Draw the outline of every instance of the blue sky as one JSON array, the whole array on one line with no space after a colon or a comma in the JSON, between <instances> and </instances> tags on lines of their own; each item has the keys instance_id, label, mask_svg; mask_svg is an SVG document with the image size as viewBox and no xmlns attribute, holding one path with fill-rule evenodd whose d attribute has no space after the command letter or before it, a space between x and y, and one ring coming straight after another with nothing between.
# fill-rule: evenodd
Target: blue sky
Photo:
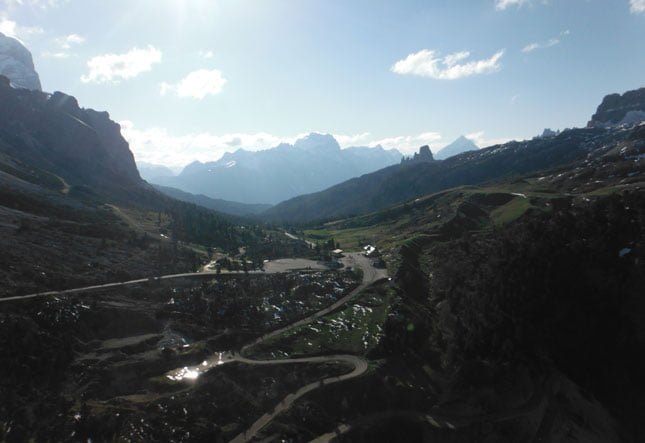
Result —
<instances>
[{"instance_id":1,"label":"blue sky","mask_svg":"<svg viewBox=\"0 0 645 443\"><path fill-rule=\"evenodd\" d=\"M312 131L333 133L343 146L380 144L410 153L426 142L435 151L463 133L484 145L513 138L529 138L545 129L584 125L604 95L645 86L645 0L411 0L407 1L347 0L0 0L0 31L18 37L31 50L45 91L61 90L77 97L82 106L108 111L122 125L137 159L178 167L194 159L211 160L238 148L263 149Z\"/></svg>"}]
</instances>

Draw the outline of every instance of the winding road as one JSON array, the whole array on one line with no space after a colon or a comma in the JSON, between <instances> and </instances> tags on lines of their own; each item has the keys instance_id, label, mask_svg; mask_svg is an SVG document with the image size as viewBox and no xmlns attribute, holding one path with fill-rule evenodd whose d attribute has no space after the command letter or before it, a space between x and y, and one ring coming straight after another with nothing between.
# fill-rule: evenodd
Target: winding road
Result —
<instances>
[{"instance_id":1,"label":"winding road","mask_svg":"<svg viewBox=\"0 0 645 443\"><path fill-rule=\"evenodd\" d=\"M260 337L254 341L244 346L240 352L242 355L251 348L272 338L283 334L288 331L307 324L334 311L355 297L367 287L380 280L388 278L386 269L378 269L374 267L370 259L359 253L349 253L340 260L346 267L359 268L363 271L362 283L352 291L328 307L321 310L305 318L279 329L275 330Z\"/></svg>"},{"instance_id":2,"label":"winding road","mask_svg":"<svg viewBox=\"0 0 645 443\"><path fill-rule=\"evenodd\" d=\"M368 362L363 358L351 355L333 355L329 356L323 356L293 359L279 360L253 360L241 357L238 357L234 360L253 365L269 365L303 363L318 363L341 362L347 363L355 367L351 372L338 376L326 378L315 382L310 383L300 388L295 392L287 395L273 410L264 414L251 425L252 426L234 438L230 443L238 443L247 442L253 439L257 433L274 419L278 415L290 408L296 400L310 392L323 386L351 379L359 376L366 372L368 368Z\"/></svg>"},{"instance_id":3,"label":"winding road","mask_svg":"<svg viewBox=\"0 0 645 443\"><path fill-rule=\"evenodd\" d=\"M243 346L239 352L225 352L217 353L209 359L198 365L179 368L165 375L172 380L178 381L195 379L201 374L210 370L217 366L233 362L238 362L251 365L275 365L325 363L345 363L353 367L352 371L342 375L323 379L310 383L287 395L280 403L257 419L247 430L237 435L231 442L238 443L251 441L261 429L267 425L277 416L291 407L295 401L312 391L331 384L355 378L365 373L368 368L368 362L361 357L353 355L332 355L276 360L257 360L246 357L250 349L273 338L281 335L293 329L307 324L334 311L354 298L369 286L387 278L387 270L374 268L371 260L359 253L349 253L342 260L344 265L348 267L359 268L363 271L362 281L360 285L331 305L305 318L279 329L270 332Z\"/></svg>"},{"instance_id":4,"label":"winding road","mask_svg":"<svg viewBox=\"0 0 645 443\"><path fill-rule=\"evenodd\" d=\"M244 271L236 272L221 271L220 273L213 271L206 271L164 275L163 276L143 278L122 282L116 282L83 287L57 291L48 291L25 295L0 298L0 303L15 301L23 301L41 297L66 295L110 289L120 288L150 283L152 284L175 279L198 278L206 278L221 275L245 275ZM360 267L366 275L371 276L375 279L387 276L379 270L365 270L364 260L371 266L368 259L357 253L351 253L343 260L347 266L356 266ZM293 266L286 264L290 259L276 260L280 265L275 267L267 266L267 271L248 271L248 274L266 274L286 272L292 270L302 269L304 260L296 259L292 260ZM365 275L363 280L365 283Z\"/></svg>"},{"instance_id":5,"label":"winding road","mask_svg":"<svg viewBox=\"0 0 645 443\"><path fill-rule=\"evenodd\" d=\"M348 253L341 260L346 267L362 269L363 274L361 284L331 305L309 316L284 327L270 332L243 346L239 353L228 352L218 353L200 365L180 368L168 373L167 377L177 381L196 378L202 373L222 364L236 362L252 365L271 365L333 363L345 363L353 367L352 371L339 376L330 377L310 383L287 395L280 403L260 417L245 431L235 437L231 443L248 442L278 415L291 407L295 401L312 391L327 385L352 379L365 373L368 368L368 362L359 356L351 355L338 355L318 356L278 360L255 360L244 356L254 347L286 332L307 324L334 311L354 298L369 286L387 278L387 270L375 268L370 259L359 253ZM0 303L15 301L22 301L40 297L65 295L123 287L183 278L201 278L218 275L216 272L199 272L168 275L100 285L57 291L51 291L0 299Z\"/></svg>"},{"instance_id":6,"label":"winding road","mask_svg":"<svg viewBox=\"0 0 645 443\"><path fill-rule=\"evenodd\" d=\"M348 267L358 267L364 272L361 284L351 292L328 307L317 312L310 316L277 330L264 335L243 347L238 355L233 356L231 360L256 365L304 363L318 363L341 362L350 363L354 368L351 372L335 377L328 378L303 386L297 391L288 395L271 411L264 414L252 424L250 428L236 436L230 443L241 443L251 441L259 431L272 421L279 414L290 408L293 403L306 394L323 386L351 379L360 376L368 370L368 362L363 358L352 355L337 355L279 360L254 360L243 357L243 354L253 347L293 329L309 323L334 311L358 295L369 286L388 277L385 269L376 269L368 258L359 253L349 253L342 260L344 265Z\"/></svg>"}]
</instances>

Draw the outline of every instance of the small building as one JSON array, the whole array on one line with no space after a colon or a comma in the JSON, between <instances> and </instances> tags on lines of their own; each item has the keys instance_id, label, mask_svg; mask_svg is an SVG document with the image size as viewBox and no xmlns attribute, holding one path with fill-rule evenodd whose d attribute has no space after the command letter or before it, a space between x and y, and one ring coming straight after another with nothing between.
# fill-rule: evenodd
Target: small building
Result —
<instances>
[{"instance_id":1,"label":"small building","mask_svg":"<svg viewBox=\"0 0 645 443\"><path fill-rule=\"evenodd\" d=\"M343 255L343 250L341 249L336 249L332 251L331 250L332 257L337 258L341 258Z\"/></svg>"},{"instance_id":2,"label":"small building","mask_svg":"<svg viewBox=\"0 0 645 443\"><path fill-rule=\"evenodd\" d=\"M367 257L378 257L380 254L378 250L375 246L369 245L367 245L363 247L364 252L362 253Z\"/></svg>"}]
</instances>

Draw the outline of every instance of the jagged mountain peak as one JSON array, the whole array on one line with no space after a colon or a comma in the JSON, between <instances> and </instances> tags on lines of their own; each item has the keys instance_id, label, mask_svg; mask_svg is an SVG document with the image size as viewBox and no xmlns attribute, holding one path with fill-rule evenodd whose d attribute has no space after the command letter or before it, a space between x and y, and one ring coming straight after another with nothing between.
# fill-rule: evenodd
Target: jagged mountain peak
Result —
<instances>
[{"instance_id":1,"label":"jagged mountain peak","mask_svg":"<svg viewBox=\"0 0 645 443\"><path fill-rule=\"evenodd\" d=\"M411 157L401 159L401 163L406 163L429 162L434 162L435 159L429 146L428 145L424 145L419 148L419 152L416 153Z\"/></svg>"},{"instance_id":2,"label":"jagged mountain peak","mask_svg":"<svg viewBox=\"0 0 645 443\"><path fill-rule=\"evenodd\" d=\"M451 157L464 152L471 151L479 149L479 147L470 139L462 135L450 144L440 150L435 156L436 159L441 160Z\"/></svg>"},{"instance_id":3,"label":"jagged mountain peak","mask_svg":"<svg viewBox=\"0 0 645 443\"><path fill-rule=\"evenodd\" d=\"M623 124L630 124L645 121L645 87L634 90L628 91L621 95L617 93L605 96L602 102L598 107L596 112L588 123L588 127L605 127Z\"/></svg>"},{"instance_id":4,"label":"jagged mountain peak","mask_svg":"<svg viewBox=\"0 0 645 443\"><path fill-rule=\"evenodd\" d=\"M300 149L308 151L317 150L334 151L338 151L341 149L336 139L331 134L311 133L303 138L299 139L295 142L294 147Z\"/></svg>"},{"instance_id":5,"label":"jagged mountain peak","mask_svg":"<svg viewBox=\"0 0 645 443\"><path fill-rule=\"evenodd\" d=\"M0 33L0 75L6 76L10 81L13 87L40 91L42 90L39 76L35 69L32 56L29 50L18 40Z\"/></svg>"},{"instance_id":6,"label":"jagged mountain peak","mask_svg":"<svg viewBox=\"0 0 645 443\"><path fill-rule=\"evenodd\" d=\"M196 162L189 165L176 177L155 177L155 184L173 187L195 194L203 194L209 197L248 203L263 203L274 204L297 195L318 191L351 178L356 177L398 163L402 156L398 151L364 147L342 149L334 137L329 134L312 133L297 140L293 145L283 143L273 148L261 150L240 150L225 154L217 161L205 163Z\"/></svg>"}]
</instances>

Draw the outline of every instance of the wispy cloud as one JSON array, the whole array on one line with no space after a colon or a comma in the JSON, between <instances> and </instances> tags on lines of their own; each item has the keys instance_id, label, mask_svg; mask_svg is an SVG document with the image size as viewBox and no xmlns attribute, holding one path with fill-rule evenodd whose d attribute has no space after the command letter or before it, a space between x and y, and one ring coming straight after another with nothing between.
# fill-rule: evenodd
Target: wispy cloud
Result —
<instances>
[{"instance_id":1,"label":"wispy cloud","mask_svg":"<svg viewBox=\"0 0 645 443\"><path fill-rule=\"evenodd\" d=\"M442 138L441 134L437 132L425 132L420 134L410 135L404 135L384 138L375 140L369 143L368 146L375 146L379 145L390 149L395 148L405 154L411 154L418 151L419 147L425 145L429 145L434 152L439 149Z\"/></svg>"},{"instance_id":2,"label":"wispy cloud","mask_svg":"<svg viewBox=\"0 0 645 443\"><path fill-rule=\"evenodd\" d=\"M487 137L485 131L478 131L470 134L466 134L465 137L471 140L481 148L502 144L506 143L513 140L521 140L523 137Z\"/></svg>"},{"instance_id":3,"label":"wispy cloud","mask_svg":"<svg viewBox=\"0 0 645 443\"><path fill-rule=\"evenodd\" d=\"M198 53L199 57L203 58L204 59L210 59L214 57L214 53L212 51L208 50L200 50Z\"/></svg>"},{"instance_id":4,"label":"wispy cloud","mask_svg":"<svg viewBox=\"0 0 645 443\"><path fill-rule=\"evenodd\" d=\"M71 51L74 46L80 45L85 42L85 38L77 34L70 34L65 36L59 37L53 40L53 44L57 49L45 51L41 53L42 57L63 60L69 58L74 55Z\"/></svg>"},{"instance_id":5,"label":"wispy cloud","mask_svg":"<svg viewBox=\"0 0 645 443\"><path fill-rule=\"evenodd\" d=\"M123 134L130 146L137 160L174 167L181 167L193 161L198 160L203 162L218 160L225 152L232 152L240 148L251 150L258 150L270 148L283 142L292 144L298 137L281 137L266 133L234 133L217 135L208 132L192 133L181 135L172 134L165 128L154 127L145 129L137 128L131 121L121 121L121 125Z\"/></svg>"},{"instance_id":6,"label":"wispy cloud","mask_svg":"<svg viewBox=\"0 0 645 443\"><path fill-rule=\"evenodd\" d=\"M645 13L645 0L630 0L630 11L633 13Z\"/></svg>"},{"instance_id":7,"label":"wispy cloud","mask_svg":"<svg viewBox=\"0 0 645 443\"><path fill-rule=\"evenodd\" d=\"M530 4L530 0L496 0L495 3L495 8L499 10L504 10L512 6L520 7L526 4Z\"/></svg>"},{"instance_id":8,"label":"wispy cloud","mask_svg":"<svg viewBox=\"0 0 645 443\"><path fill-rule=\"evenodd\" d=\"M565 36L570 35L570 30L566 30L561 32L559 37L555 37L543 42L534 42L527 45L522 49L522 52L529 53L539 49L543 49L555 46L561 43L561 38Z\"/></svg>"},{"instance_id":9,"label":"wispy cloud","mask_svg":"<svg viewBox=\"0 0 645 443\"><path fill-rule=\"evenodd\" d=\"M85 38L83 36L76 34L70 34L65 36L57 38L56 43L60 45L61 48L65 49L69 49L75 45L79 45L85 42Z\"/></svg>"},{"instance_id":10,"label":"wispy cloud","mask_svg":"<svg viewBox=\"0 0 645 443\"><path fill-rule=\"evenodd\" d=\"M525 46L522 50L522 52L527 53L535 51L535 50L547 48L558 45L560 43L560 39L556 38L552 38L545 42L537 42L531 43Z\"/></svg>"},{"instance_id":11,"label":"wispy cloud","mask_svg":"<svg viewBox=\"0 0 645 443\"><path fill-rule=\"evenodd\" d=\"M141 128L136 127L131 121L121 121L121 130L137 160L155 164L165 165L174 168L180 168L196 160L204 162L218 160L225 152L232 152L241 148L248 150L255 151L271 148L281 143L288 143L292 144L298 139L307 135L306 133L284 136L267 133L241 133L215 134L207 132L191 133L180 135L174 134L164 128L159 127ZM418 151L419 147L428 144L435 151L444 145L441 135L436 132L427 132L414 135L406 135L383 138L373 137L369 132L354 134L332 134L343 148L354 146L375 146L380 145L386 148L395 148L408 155Z\"/></svg>"},{"instance_id":12,"label":"wispy cloud","mask_svg":"<svg viewBox=\"0 0 645 443\"><path fill-rule=\"evenodd\" d=\"M85 83L112 83L136 77L142 73L150 71L153 65L161 62L162 56L162 52L151 45L144 49L134 48L127 52L122 54L106 54L93 57L86 63L90 71L85 75L81 76L81 80Z\"/></svg>"},{"instance_id":13,"label":"wispy cloud","mask_svg":"<svg viewBox=\"0 0 645 443\"><path fill-rule=\"evenodd\" d=\"M500 50L487 59L470 61L466 61L471 55L469 51L465 51L454 53L441 57L437 51L433 50L424 49L420 51L409 55L404 59L398 61L391 67L391 71L403 75L414 75L445 80L453 80L479 74L487 74L496 72L501 69L500 61L504 53L504 50Z\"/></svg>"},{"instance_id":14,"label":"wispy cloud","mask_svg":"<svg viewBox=\"0 0 645 443\"><path fill-rule=\"evenodd\" d=\"M4 16L0 16L0 32L9 37L17 39L21 41L26 40L33 36L43 34L44 32L43 28L39 27L35 27L23 26L19 25L14 21Z\"/></svg>"},{"instance_id":15,"label":"wispy cloud","mask_svg":"<svg viewBox=\"0 0 645 443\"><path fill-rule=\"evenodd\" d=\"M47 9L52 7L56 7L68 2L70 0L0 0L0 9L7 9L26 6L36 8L43 9Z\"/></svg>"},{"instance_id":16,"label":"wispy cloud","mask_svg":"<svg viewBox=\"0 0 645 443\"><path fill-rule=\"evenodd\" d=\"M160 84L160 93L162 96L171 92L182 98L189 98L202 99L209 95L216 95L220 93L227 81L219 70L215 69L211 70L201 69L190 73L176 84L172 84L164 82Z\"/></svg>"},{"instance_id":17,"label":"wispy cloud","mask_svg":"<svg viewBox=\"0 0 645 443\"><path fill-rule=\"evenodd\" d=\"M42 57L46 58L61 59L61 60L69 58L72 55L68 52L59 51L59 52L46 51L41 54Z\"/></svg>"},{"instance_id":18,"label":"wispy cloud","mask_svg":"<svg viewBox=\"0 0 645 443\"><path fill-rule=\"evenodd\" d=\"M368 131L363 133L353 134L349 135L339 134L333 134L334 137L338 142L341 147L358 146L365 146L370 144L371 139L371 135Z\"/></svg>"}]
</instances>

